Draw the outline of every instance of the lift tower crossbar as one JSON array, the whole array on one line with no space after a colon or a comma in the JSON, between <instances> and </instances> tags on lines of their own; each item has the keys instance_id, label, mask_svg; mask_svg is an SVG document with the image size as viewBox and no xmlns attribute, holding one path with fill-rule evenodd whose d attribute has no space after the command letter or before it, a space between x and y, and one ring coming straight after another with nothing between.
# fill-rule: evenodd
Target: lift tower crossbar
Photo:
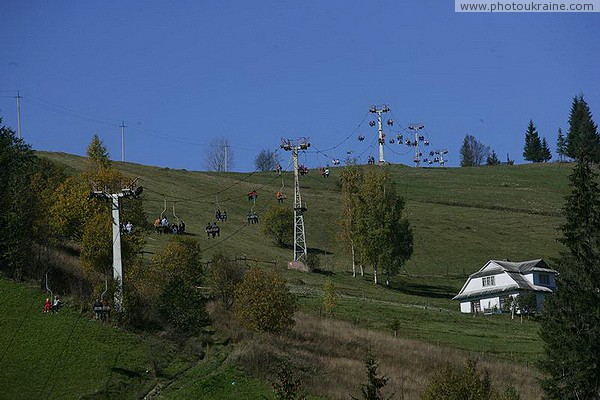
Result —
<instances>
[{"instance_id":1,"label":"lift tower crossbar","mask_svg":"<svg viewBox=\"0 0 600 400\"><path fill-rule=\"evenodd\" d=\"M288 139L283 139L280 147L286 151L291 151L293 160L295 186L294 193L294 255L293 262L307 262L307 248L305 234L305 229L303 215L307 209L302 202L301 198L299 182L298 150L306 150L310 145L308 138L301 138L294 142Z\"/></svg>"}]
</instances>

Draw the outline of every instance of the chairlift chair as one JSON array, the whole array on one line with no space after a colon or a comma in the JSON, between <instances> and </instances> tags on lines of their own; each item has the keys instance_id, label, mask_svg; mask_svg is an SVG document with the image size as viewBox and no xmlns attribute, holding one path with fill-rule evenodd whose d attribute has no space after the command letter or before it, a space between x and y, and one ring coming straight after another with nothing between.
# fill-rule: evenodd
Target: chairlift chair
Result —
<instances>
[{"instance_id":1,"label":"chairlift chair","mask_svg":"<svg viewBox=\"0 0 600 400\"><path fill-rule=\"evenodd\" d=\"M283 191L285 186L283 176L282 179L282 184L280 188L276 193L276 198L278 202L279 203L283 203L286 198L287 198Z\"/></svg>"},{"instance_id":2,"label":"chairlift chair","mask_svg":"<svg viewBox=\"0 0 600 400\"><path fill-rule=\"evenodd\" d=\"M250 224L254 224L259 222L258 214L254 211L256 200L255 198L253 201L253 204L250 211L248 212L247 217L247 223Z\"/></svg>"}]
</instances>

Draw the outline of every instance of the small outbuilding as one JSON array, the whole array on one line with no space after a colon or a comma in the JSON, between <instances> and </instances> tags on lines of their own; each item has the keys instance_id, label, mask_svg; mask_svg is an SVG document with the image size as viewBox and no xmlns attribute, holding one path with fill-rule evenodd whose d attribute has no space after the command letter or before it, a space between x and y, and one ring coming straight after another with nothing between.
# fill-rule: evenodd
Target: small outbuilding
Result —
<instances>
[{"instance_id":1,"label":"small outbuilding","mask_svg":"<svg viewBox=\"0 0 600 400\"><path fill-rule=\"evenodd\" d=\"M543 308L544 297L556 290L556 278L557 272L549 267L542 259L519 262L492 260L488 261L480 270L470 275L460 292L452 299L460 301L460 308L462 313L485 313L500 312L507 309L507 304L513 304L516 296L534 294L536 309L539 313Z\"/></svg>"}]
</instances>

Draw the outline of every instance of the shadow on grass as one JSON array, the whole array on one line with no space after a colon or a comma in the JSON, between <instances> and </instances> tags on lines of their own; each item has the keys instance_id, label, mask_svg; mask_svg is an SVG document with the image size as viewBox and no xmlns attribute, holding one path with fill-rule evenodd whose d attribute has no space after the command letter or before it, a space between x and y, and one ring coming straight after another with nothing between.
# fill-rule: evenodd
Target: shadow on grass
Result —
<instances>
[{"instance_id":1,"label":"shadow on grass","mask_svg":"<svg viewBox=\"0 0 600 400\"><path fill-rule=\"evenodd\" d=\"M308 254L327 255L334 255L334 253L329 251L327 251L317 248L312 248L310 247L306 249Z\"/></svg>"},{"instance_id":2,"label":"shadow on grass","mask_svg":"<svg viewBox=\"0 0 600 400\"><path fill-rule=\"evenodd\" d=\"M315 269L311 272L313 273L326 276L331 276L334 274L332 273L334 272L320 269Z\"/></svg>"},{"instance_id":3,"label":"shadow on grass","mask_svg":"<svg viewBox=\"0 0 600 400\"><path fill-rule=\"evenodd\" d=\"M422 297L450 299L456 295L455 289L453 287L444 285L432 285L402 281L400 282L392 282L389 288L396 291L404 294Z\"/></svg>"}]
</instances>

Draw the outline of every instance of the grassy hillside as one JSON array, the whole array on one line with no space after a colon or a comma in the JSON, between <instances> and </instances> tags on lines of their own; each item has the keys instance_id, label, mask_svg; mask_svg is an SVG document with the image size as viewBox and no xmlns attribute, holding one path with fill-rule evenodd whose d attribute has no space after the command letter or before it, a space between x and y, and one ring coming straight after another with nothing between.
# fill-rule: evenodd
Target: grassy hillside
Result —
<instances>
[{"instance_id":1,"label":"grassy hillside","mask_svg":"<svg viewBox=\"0 0 600 400\"><path fill-rule=\"evenodd\" d=\"M507 316L477 317L460 314L458 303L450 300L460 289L467 275L477 270L489 259L522 260L536 258L552 259L559 251L557 227L563 222L559 212L568 189L567 183L571 165L557 164L441 169L417 169L400 166L389 166L401 194L406 198L406 210L415 234L415 254L399 277L393 278L391 290L373 286L369 267L364 277L352 278L350 258L337 236L340 192L337 182L341 168L332 168L330 178L323 178L314 171L301 178L302 196L308 207L305 217L307 242L311 251L320 256L322 273L308 274L285 269L293 250L278 248L260 233L259 225L246 225L246 214L253 207L245 195L254 188L260 193L254 209L260 216L268 207L277 206L275 192L282 188L289 198L282 207L291 207L290 200L293 196L293 176L289 172L279 176L273 173L203 173L115 162L116 168L141 179L145 207L152 222L162 211L167 200L166 215L172 220L174 203L177 216L185 220L188 233L202 242L206 260L217 250L225 250L232 256L249 258L248 264L276 269L285 275L300 300L301 310L310 315L320 315L322 289L326 279L332 278L339 296L339 304L334 314L335 318L351 322L351 326L370 329L389 335L391 323L396 319L399 324L398 337L466 351L470 354L484 354L526 367L540 356L541 346L536 322L511 320ZM206 381L197 377L205 375L205 365L190 370L163 393L176 397L202 393L205 384L222 386L232 372L225 367ZM229 220L221 225L221 238L208 239L204 231L205 223L213 221L217 202L220 209L228 212ZM40 153L45 157L64 164L74 173L83 167L84 158L60 153ZM146 250L152 253L164 246L171 236L148 233ZM535 383L528 381L525 385L529 393L540 393Z\"/></svg>"},{"instance_id":2,"label":"grassy hillside","mask_svg":"<svg viewBox=\"0 0 600 400\"><path fill-rule=\"evenodd\" d=\"M411 275L464 275L475 271L491 258L518 260L542 257L548 259L557 254L556 229L561 223L560 211L567 193L567 178L571 168L569 164L538 164L532 165L461 168L425 168L419 169L397 166L390 167L399 190L407 202L407 213L415 234L415 253L404 271ZM291 250L277 248L259 232L259 225L246 225L246 214L252 207L245 194L255 187L259 193L254 211L261 212L277 204L274 193L282 187L289 198L283 206L290 207L293 194L293 175L289 172L279 176L273 173L209 173L153 167L129 163L113 162L117 168L140 179L139 183L146 189L143 196L149 217L152 221L162 212L167 201L166 215L172 219L173 204L178 216L185 220L188 232L203 240L207 254L217 249L229 250L233 254L285 264L291 257ZM350 258L337 238L340 192L337 182L341 168L332 168L330 178L322 178L316 170L301 178L302 197L308 207L305 217L307 243L310 249L319 253L323 268L337 273L350 270ZM206 223L213 220L217 202L220 208L227 210L230 219L221 225L221 237L215 240L207 239L204 230ZM62 153L39 153L44 156L67 165L73 172L83 167L84 158ZM168 238L149 235L147 249L151 251L161 247ZM455 282L452 287L461 288Z\"/></svg>"},{"instance_id":3,"label":"grassy hillside","mask_svg":"<svg viewBox=\"0 0 600 400\"><path fill-rule=\"evenodd\" d=\"M0 361L3 367L0 376L1 398L12 399L31 399L35 398L54 399L124 399L141 398L155 386L166 387L168 392L175 394L172 398L190 398L176 395L185 392L185 381L195 374L200 374L203 380L195 383L199 386L195 391L197 398L217 398L221 399L258 398L269 393L267 385L247 377L232 367L222 367L203 357L202 350L189 345L183 349L175 349L172 344L158 339L125 332L112 326L93 319L90 314L80 314L67 306L55 314L42 312L45 295L39 290L0 279L0 292L3 296L0 309ZM224 381L236 381L236 386L221 388ZM172 385L172 381L178 381L178 385ZM212 396L220 392L220 397Z\"/></svg>"}]
</instances>

